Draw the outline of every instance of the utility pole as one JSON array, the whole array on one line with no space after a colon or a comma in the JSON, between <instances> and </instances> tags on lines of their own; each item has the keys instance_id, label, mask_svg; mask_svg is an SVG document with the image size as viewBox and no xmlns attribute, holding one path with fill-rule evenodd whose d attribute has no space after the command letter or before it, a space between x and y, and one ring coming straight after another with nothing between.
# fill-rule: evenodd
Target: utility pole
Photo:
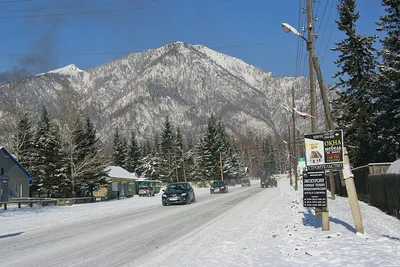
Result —
<instances>
[{"instance_id":1,"label":"utility pole","mask_svg":"<svg viewBox=\"0 0 400 267\"><path fill-rule=\"evenodd\" d=\"M313 62L318 81L319 86L323 103L325 116L329 131L330 130L334 130L335 128L334 122L332 116L330 109L329 102L327 95L327 91L324 82L319 62L317 57L314 53L313 58Z\"/></svg>"},{"instance_id":2,"label":"utility pole","mask_svg":"<svg viewBox=\"0 0 400 267\"><path fill-rule=\"evenodd\" d=\"M178 183L179 181L178 168L177 164L176 155L176 148L174 148L174 161L175 165L176 179Z\"/></svg>"},{"instance_id":3,"label":"utility pole","mask_svg":"<svg viewBox=\"0 0 400 267\"><path fill-rule=\"evenodd\" d=\"M295 109L295 93L294 86L292 86L292 118L293 138L294 142L293 143L293 159L294 163L293 167L295 176L295 189L297 192L298 188L298 179L297 164L298 158L297 160L296 145L296 117L294 107Z\"/></svg>"},{"instance_id":4,"label":"utility pole","mask_svg":"<svg viewBox=\"0 0 400 267\"><path fill-rule=\"evenodd\" d=\"M293 186L292 177L292 156L291 145L291 141L290 124L288 127L288 147L289 153L288 151L289 155L289 174L290 182L290 186Z\"/></svg>"},{"instance_id":5,"label":"utility pole","mask_svg":"<svg viewBox=\"0 0 400 267\"><path fill-rule=\"evenodd\" d=\"M307 22L308 32L307 49L309 53L309 65L310 93L311 115L314 117L311 117L311 129L312 133L316 133L318 131L317 118L317 107L315 75L314 66L314 36L313 17L312 0L307 0ZM329 213L327 208L322 208L322 231L329 231L330 226L329 225ZM321 209L316 208L316 213L318 217L321 213Z\"/></svg>"},{"instance_id":6,"label":"utility pole","mask_svg":"<svg viewBox=\"0 0 400 267\"><path fill-rule=\"evenodd\" d=\"M319 62L316 54L314 54L313 59L314 67L316 72L321 95L323 102L325 116L326 126L327 124L329 130L333 130L336 128L335 127L330 109L329 102L327 95L327 91L324 82ZM330 186L331 196L332 200L335 200L335 192L334 175L333 170L329 171Z\"/></svg>"},{"instance_id":7,"label":"utility pole","mask_svg":"<svg viewBox=\"0 0 400 267\"><path fill-rule=\"evenodd\" d=\"M184 153L183 152L182 159L182 163L184 178L185 182L187 182L186 170L186 166Z\"/></svg>"},{"instance_id":8,"label":"utility pole","mask_svg":"<svg viewBox=\"0 0 400 267\"><path fill-rule=\"evenodd\" d=\"M222 152L220 152L220 166L221 178L222 182L224 178L223 177L223 172L222 157Z\"/></svg>"},{"instance_id":9,"label":"utility pole","mask_svg":"<svg viewBox=\"0 0 400 267\"><path fill-rule=\"evenodd\" d=\"M318 131L317 120L317 107L316 88L314 68L313 60L314 52L314 36L313 19L312 0L307 0L307 20L308 32L307 49L309 53L309 62L310 96L310 100L311 112L310 112L313 117L311 117L311 132L314 133Z\"/></svg>"},{"instance_id":10,"label":"utility pole","mask_svg":"<svg viewBox=\"0 0 400 267\"><path fill-rule=\"evenodd\" d=\"M339 170L340 174L340 177L343 177L348 195L351 210L353 218L355 225L356 231L360 233L364 233L364 229L362 219L360 208L359 206L357 193L354 182L354 177L351 170L350 165L348 153L346 147L344 147L343 156L344 154L344 169ZM315 54L313 58L315 70L316 71L323 101L326 119L329 129L334 131L335 127L330 108L326 90L317 56ZM331 189L332 199L335 199L334 192L334 182L333 175L333 171L330 171L330 175ZM323 211L323 226L324 224L324 209Z\"/></svg>"}]
</instances>

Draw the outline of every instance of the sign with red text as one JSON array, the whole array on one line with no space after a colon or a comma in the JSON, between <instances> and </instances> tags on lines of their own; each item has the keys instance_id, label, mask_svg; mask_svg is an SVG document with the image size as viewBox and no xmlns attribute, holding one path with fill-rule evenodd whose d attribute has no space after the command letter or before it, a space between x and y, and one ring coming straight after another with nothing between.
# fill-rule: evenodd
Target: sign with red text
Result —
<instances>
[{"instance_id":1,"label":"sign with red text","mask_svg":"<svg viewBox=\"0 0 400 267\"><path fill-rule=\"evenodd\" d=\"M305 135L306 164L309 171L315 171L331 169L343 169L343 130L335 130L333 131L324 132L320 133L316 133Z\"/></svg>"}]
</instances>

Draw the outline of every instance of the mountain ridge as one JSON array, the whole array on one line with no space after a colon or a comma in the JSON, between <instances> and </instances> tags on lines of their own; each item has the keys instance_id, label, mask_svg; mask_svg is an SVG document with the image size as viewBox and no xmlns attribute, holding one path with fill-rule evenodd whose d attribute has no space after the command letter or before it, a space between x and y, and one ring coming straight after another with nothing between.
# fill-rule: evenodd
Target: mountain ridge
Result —
<instances>
[{"instance_id":1,"label":"mountain ridge","mask_svg":"<svg viewBox=\"0 0 400 267\"><path fill-rule=\"evenodd\" d=\"M103 140L110 140L113 130L117 126L122 129L125 136L132 129L139 138L149 138L149 134L160 130L165 116L169 114L176 126L180 126L186 135L195 136L204 128L211 112L221 117L228 127L229 131L236 136L243 136L251 132L263 135L269 134L282 135L286 130L290 115L281 106L290 102L290 86L298 85L296 101L308 107L308 80L304 77L276 77L270 72L266 72L239 59L223 54L201 45L192 45L182 42L173 42L160 47L128 54L91 69L81 70L73 64L35 76L19 79L0 86L0 100L16 103L25 107L32 114L37 114L41 104L45 104L56 118L61 118L65 111L70 108L66 103L74 104L81 112L91 115ZM16 108L9 104L9 108L0 108L3 115ZM299 124L300 132L304 132L311 128L306 125ZM323 106L319 105L318 114L323 115ZM32 95L34 99L38 99L37 103L31 103ZM78 71L58 71L74 69Z\"/></svg>"}]
</instances>

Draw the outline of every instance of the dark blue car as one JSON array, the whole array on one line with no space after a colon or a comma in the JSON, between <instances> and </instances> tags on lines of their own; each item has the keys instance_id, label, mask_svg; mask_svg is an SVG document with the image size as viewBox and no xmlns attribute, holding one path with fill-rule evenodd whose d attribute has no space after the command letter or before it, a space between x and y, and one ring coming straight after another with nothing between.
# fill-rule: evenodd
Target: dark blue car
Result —
<instances>
[{"instance_id":1,"label":"dark blue car","mask_svg":"<svg viewBox=\"0 0 400 267\"><path fill-rule=\"evenodd\" d=\"M179 182L177 183L171 183L167 185L167 187L162 195L162 205L164 206L172 204L190 204L190 203L195 201L195 194L193 189L189 183L185 182Z\"/></svg>"}]
</instances>

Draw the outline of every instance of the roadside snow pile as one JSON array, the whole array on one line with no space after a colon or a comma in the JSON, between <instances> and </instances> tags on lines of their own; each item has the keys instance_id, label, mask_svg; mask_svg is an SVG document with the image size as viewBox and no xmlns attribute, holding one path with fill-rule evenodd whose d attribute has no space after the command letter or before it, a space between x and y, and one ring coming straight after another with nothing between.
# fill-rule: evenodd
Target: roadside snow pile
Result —
<instances>
[{"instance_id":1,"label":"roadside snow pile","mask_svg":"<svg viewBox=\"0 0 400 267\"><path fill-rule=\"evenodd\" d=\"M322 264L330 266L363 266L367 265L382 266L397 266L400 258L400 221L383 213L379 210L364 203L360 202L365 228L368 234L362 235L356 235L350 210L348 199L337 197L335 201L329 200L331 232L321 232L321 219L315 217L312 209L302 208L302 188L298 191L294 191L289 185L289 179L280 179L277 188L268 188L255 195L250 195L239 204L220 216L201 229L169 245L165 250L161 250L147 266L167 266L165 260L179 264L175 266L292 266L296 265L305 266L318 266Z\"/></svg>"}]
</instances>

